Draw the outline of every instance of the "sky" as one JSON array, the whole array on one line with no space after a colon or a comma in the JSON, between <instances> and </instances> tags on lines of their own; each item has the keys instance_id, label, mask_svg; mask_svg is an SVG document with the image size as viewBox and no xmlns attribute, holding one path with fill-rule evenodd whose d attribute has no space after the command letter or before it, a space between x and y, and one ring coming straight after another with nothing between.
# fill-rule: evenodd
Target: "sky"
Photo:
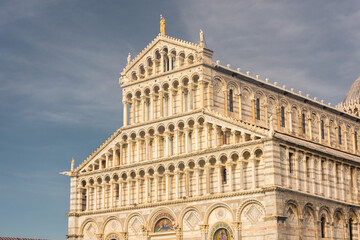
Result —
<instances>
[{"instance_id":1,"label":"sky","mask_svg":"<svg viewBox=\"0 0 360 240\"><path fill-rule=\"evenodd\" d=\"M67 218L65 214L69 211L69 178L57 173L69 170L72 156L77 166L111 134L122 126L122 96L118 80L129 52L135 57L159 33L159 14L166 18L166 35L193 42L199 42L199 30L203 29L207 47L215 52L213 60L220 60L222 65L231 64L232 69L241 68L242 72L250 71L253 76L259 74L261 79L268 77L271 81L310 95L333 105L342 102L351 85L360 75L360 1L354 0L347 1L327 0L311 1L261 0L243 1L187 0L169 1L61 0L0 0L0 236L39 238L54 240L66 239L67 229Z\"/></svg>"}]
</instances>

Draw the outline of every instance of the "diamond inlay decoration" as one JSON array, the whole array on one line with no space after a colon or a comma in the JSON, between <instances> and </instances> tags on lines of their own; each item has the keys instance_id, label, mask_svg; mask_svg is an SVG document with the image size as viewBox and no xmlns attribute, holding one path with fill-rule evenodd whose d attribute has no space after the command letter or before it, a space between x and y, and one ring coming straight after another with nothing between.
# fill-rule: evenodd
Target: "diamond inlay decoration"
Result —
<instances>
[{"instance_id":1,"label":"diamond inlay decoration","mask_svg":"<svg viewBox=\"0 0 360 240\"><path fill-rule=\"evenodd\" d=\"M253 224L257 222L258 222L258 221L262 215L262 211L254 204L252 204L247 210L245 214L249 221Z\"/></svg>"},{"instance_id":2,"label":"diamond inlay decoration","mask_svg":"<svg viewBox=\"0 0 360 240\"><path fill-rule=\"evenodd\" d=\"M139 234L141 232L142 222L136 217L134 217L131 222L130 225L132 230L134 234Z\"/></svg>"},{"instance_id":3,"label":"diamond inlay decoration","mask_svg":"<svg viewBox=\"0 0 360 240\"><path fill-rule=\"evenodd\" d=\"M193 211L191 211L187 213L184 218L186 224L190 230L194 230L198 228L198 225L200 221L200 219L197 213Z\"/></svg>"}]
</instances>

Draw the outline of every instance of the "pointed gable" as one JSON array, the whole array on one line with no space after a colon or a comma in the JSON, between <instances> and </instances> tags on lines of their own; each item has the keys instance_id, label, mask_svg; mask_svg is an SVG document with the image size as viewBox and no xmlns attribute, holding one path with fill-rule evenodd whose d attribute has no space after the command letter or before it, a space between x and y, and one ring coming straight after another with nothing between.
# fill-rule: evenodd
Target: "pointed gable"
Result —
<instances>
[{"instance_id":1,"label":"pointed gable","mask_svg":"<svg viewBox=\"0 0 360 240\"><path fill-rule=\"evenodd\" d=\"M134 59L129 62L123 70L120 77L119 82L124 83L140 80L146 77L149 77L157 73L166 71L166 68L171 69L179 68L187 63L192 63L198 60L198 54L203 48L198 44L178 39L165 35L159 34L154 40L137 55Z\"/></svg>"}]
</instances>

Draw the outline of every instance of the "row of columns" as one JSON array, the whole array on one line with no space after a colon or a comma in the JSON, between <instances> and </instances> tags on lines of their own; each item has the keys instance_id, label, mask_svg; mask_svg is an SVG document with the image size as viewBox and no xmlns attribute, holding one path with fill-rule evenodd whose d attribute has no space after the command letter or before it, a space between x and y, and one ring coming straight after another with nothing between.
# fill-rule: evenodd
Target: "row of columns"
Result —
<instances>
[{"instance_id":1,"label":"row of columns","mask_svg":"<svg viewBox=\"0 0 360 240\"><path fill-rule=\"evenodd\" d=\"M212 194L217 193L231 192L235 191L234 178L234 162L229 161L224 164L220 163L213 165L207 162L203 168L197 167L191 169L187 166L182 170L178 169L172 172L167 171L163 174L155 173L152 175L147 174L141 177L140 176L133 178L129 177L125 180L121 179L118 181L111 180L110 182L101 184L97 183L92 186L79 187L79 209L83 203L85 196L86 200L86 210L94 210L110 208L128 205L164 201L175 199L186 198ZM256 165L258 160L253 158L246 162L251 164L251 177L252 181L251 188L257 188L256 174ZM243 166L243 159L238 163L240 167L239 186L240 190L245 190L245 174ZM217 179L215 185L211 185L211 173L216 174ZM162 181L164 181L164 196L159 195L161 194L160 186ZM225 167L226 171L226 182L223 181L224 175L222 171ZM189 175L196 175L193 183ZM205 185L201 186L201 181L205 181ZM152 191L154 194L153 198L151 195ZM171 184L172 180L174 185Z\"/></svg>"},{"instance_id":2,"label":"row of columns","mask_svg":"<svg viewBox=\"0 0 360 240\"><path fill-rule=\"evenodd\" d=\"M360 169L347 164L342 163L305 154L304 153L302 159L298 159L300 153L297 149L294 153L290 153L289 148L286 148L286 157L288 160L285 166L286 176L285 186L300 191L304 191L315 194L344 201L351 201L358 204L360 202L358 189L359 190L358 176ZM333 184L330 184L331 177ZM347 194L347 190L349 190L349 195Z\"/></svg>"},{"instance_id":3,"label":"row of columns","mask_svg":"<svg viewBox=\"0 0 360 240\"><path fill-rule=\"evenodd\" d=\"M252 134L252 135L222 126L219 126L215 124L206 122L202 125L196 123L193 128L187 127L183 129L176 129L173 131L166 131L161 134L159 133L152 135L147 134L143 137L137 137L134 139L129 139L125 141L121 141L119 144L120 154L119 161L115 160L117 165L118 161L120 165L149 160L192 152L228 144L235 144L238 142L244 142L248 139L255 140L256 136ZM201 134L204 134L204 144L202 147L202 138ZM164 140L163 144L160 144L160 140ZM218 138L222 136L222 141ZM141 157L141 155L145 157L145 159ZM115 155L117 159L119 156ZM231 135L229 140L229 134Z\"/></svg>"},{"instance_id":4,"label":"row of columns","mask_svg":"<svg viewBox=\"0 0 360 240\"><path fill-rule=\"evenodd\" d=\"M123 123L125 127L129 124L128 120L130 120L130 124L152 120L162 117L170 116L174 114L174 109L178 109L180 113L192 110L195 108L196 97L196 92L199 87L200 92L199 97L200 95L200 108L204 107L204 86L205 84L203 80L199 80L198 84L190 82L188 86L181 86L178 88L173 88L171 87L167 90L162 89L157 93L152 93L147 96L142 96L138 98L134 97L130 100L124 100L123 103L124 106L123 111ZM175 107L176 99L178 99L180 105L179 108ZM159 107L159 110L155 112L155 105ZM128 116L128 112L130 112L132 116ZM131 108L131 111L129 111L128 104ZM138 111L138 119L136 115Z\"/></svg>"}]
</instances>

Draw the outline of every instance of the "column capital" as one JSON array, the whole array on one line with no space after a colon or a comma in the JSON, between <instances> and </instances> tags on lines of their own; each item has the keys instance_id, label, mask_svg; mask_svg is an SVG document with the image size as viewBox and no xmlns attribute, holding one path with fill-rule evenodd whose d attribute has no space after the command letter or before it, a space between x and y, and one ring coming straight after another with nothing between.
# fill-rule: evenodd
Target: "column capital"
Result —
<instances>
[{"instance_id":1,"label":"column capital","mask_svg":"<svg viewBox=\"0 0 360 240\"><path fill-rule=\"evenodd\" d=\"M227 128L223 126L222 125L221 129L224 133L225 132Z\"/></svg>"},{"instance_id":2,"label":"column capital","mask_svg":"<svg viewBox=\"0 0 360 240\"><path fill-rule=\"evenodd\" d=\"M235 129L231 129L231 134L236 134L237 131Z\"/></svg>"}]
</instances>

